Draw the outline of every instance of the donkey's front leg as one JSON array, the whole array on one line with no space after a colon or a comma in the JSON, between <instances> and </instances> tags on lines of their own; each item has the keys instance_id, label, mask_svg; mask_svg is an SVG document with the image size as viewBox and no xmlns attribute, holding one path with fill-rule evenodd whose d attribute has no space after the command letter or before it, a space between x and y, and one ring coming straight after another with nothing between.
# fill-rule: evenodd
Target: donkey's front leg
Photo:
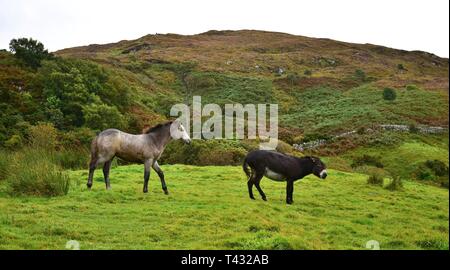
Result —
<instances>
[{"instance_id":1,"label":"donkey's front leg","mask_svg":"<svg viewBox=\"0 0 450 270\"><path fill-rule=\"evenodd\" d=\"M167 195L169 194L168 191L165 181L164 177L164 173L163 172L159 166L158 162L156 161L155 161L152 166L153 168L157 173L159 177L161 182L162 188L165 194Z\"/></svg>"},{"instance_id":2,"label":"donkey's front leg","mask_svg":"<svg viewBox=\"0 0 450 270\"><path fill-rule=\"evenodd\" d=\"M292 204L293 202L293 196L294 182L293 180L289 180L288 178L287 182L286 193L286 203L288 204Z\"/></svg>"},{"instance_id":3,"label":"donkey's front leg","mask_svg":"<svg viewBox=\"0 0 450 270\"><path fill-rule=\"evenodd\" d=\"M151 159L149 159L144 162L144 181L143 192L146 193L148 192L148 184L150 176L150 168L153 162L153 160Z\"/></svg>"}]
</instances>

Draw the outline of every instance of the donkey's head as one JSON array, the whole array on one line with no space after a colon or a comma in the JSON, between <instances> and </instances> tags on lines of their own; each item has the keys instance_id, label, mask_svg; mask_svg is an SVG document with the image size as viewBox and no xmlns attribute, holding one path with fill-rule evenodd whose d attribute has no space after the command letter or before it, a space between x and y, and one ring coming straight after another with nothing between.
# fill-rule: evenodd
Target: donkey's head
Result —
<instances>
[{"instance_id":1,"label":"donkey's head","mask_svg":"<svg viewBox=\"0 0 450 270\"><path fill-rule=\"evenodd\" d=\"M309 157L312 163L312 173L316 176L322 179L325 179L327 176L326 166L319 158L315 157Z\"/></svg>"},{"instance_id":2,"label":"donkey's head","mask_svg":"<svg viewBox=\"0 0 450 270\"><path fill-rule=\"evenodd\" d=\"M171 137L175 140L179 140L180 139L184 141L185 143L189 144L191 143L191 139L189 136L189 135L182 124L180 120L176 119L178 120L173 121L170 127L170 133Z\"/></svg>"}]
</instances>

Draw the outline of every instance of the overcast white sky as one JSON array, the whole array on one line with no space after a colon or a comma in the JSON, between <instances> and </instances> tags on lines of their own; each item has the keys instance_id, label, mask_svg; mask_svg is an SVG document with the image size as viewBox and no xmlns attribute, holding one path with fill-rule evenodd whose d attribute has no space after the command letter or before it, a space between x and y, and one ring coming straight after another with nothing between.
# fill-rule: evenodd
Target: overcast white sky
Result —
<instances>
[{"instance_id":1,"label":"overcast white sky","mask_svg":"<svg viewBox=\"0 0 450 270\"><path fill-rule=\"evenodd\" d=\"M377 44L400 49L428 51L442 57L449 57L449 0L310 0L304 1L296 0L222 0L218 1L206 0L87 0L0 0L0 49L7 49L10 39L20 37L32 37L39 40L51 51L64 48L95 43L99 44L128 39L135 39L147 34L162 33L194 34L213 29L224 30L252 29L284 32L299 35L328 38L349 42Z\"/></svg>"}]
</instances>

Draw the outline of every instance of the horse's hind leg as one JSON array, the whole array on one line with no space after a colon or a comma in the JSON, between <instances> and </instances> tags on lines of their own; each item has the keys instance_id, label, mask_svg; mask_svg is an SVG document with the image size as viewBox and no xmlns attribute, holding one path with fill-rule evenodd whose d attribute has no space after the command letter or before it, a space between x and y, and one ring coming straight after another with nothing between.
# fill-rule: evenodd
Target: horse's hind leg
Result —
<instances>
[{"instance_id":1,"label":"horse's hind leg","mask_svg":"<svg viewBox=\"0 0 450 270\"><path fill-rule=\"evenodd\" d=\"M168 190L165 181L164 177L164 173L163 172L159 166L159 164L155 161L152 166L154 170L155 170L159 177L161 182L162 188L165 194L168 195Z\"/></svg>"},{"instance_id":2,"label":"horse's hind leg","mask_svg":"<svg viewBox=\"0 0 450 270\"><path fill-rule=\"evenodd\" d=\"M108 190L112 189L111 188L110 184L110 180L109 176L112 163L112 159L110 160L105 162L103 166L103 172L106 188Z\"/></svg>"},{"instance_id":3,"label":"horse's hind leg","mask_svg":"<svg viewBox=\"0 0 450 270\"><path fill-rule=\"evenodd\" d=\"M93 182L93 178L94 172L96 168L97 163L97 159L92 157L89 166L89 173L87 185L88 189L91 189Z\"/></svg>"},{"instance_id":4,"label":"horse's hind leg","mask_svg":"<svg viewBox=\"0 0 450 270\"><path fill-rule=\"evenodd\" d=\"M266 197L265 193L263 191L260 186L260 182L263 176L263 174L257 174L254 179L254 184L261 196L264 201L268 200L266 198Z\"/></svg>"},{"instance_id":5,"label":"horse's hind leg","mask_svg":"<svg viewBox=\"0 0 450 270\"><path fill-rule=\"evenodd\" d=\"M144 163L144 181L143 192L146 193L148 192L148 184L150 176L150 168L152 164L152 160L146 160Z\"/></svg>"}]
</instances>

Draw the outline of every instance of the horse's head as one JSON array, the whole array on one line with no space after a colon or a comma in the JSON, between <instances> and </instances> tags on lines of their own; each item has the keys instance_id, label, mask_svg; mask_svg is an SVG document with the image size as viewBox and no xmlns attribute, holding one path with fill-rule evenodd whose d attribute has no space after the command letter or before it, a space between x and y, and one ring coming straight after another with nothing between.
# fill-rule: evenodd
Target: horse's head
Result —
<instances>
[{"instance_id":1,"label":"horse's head","mask_svg":"<svg viewBox=\"0 0 450 270\"><path fill-rule=\"evenodd\" d=\"M191 139L189 135L184 127L181 122L182 121L176 120L172 122L170 129L170 133L171 137L175 140L179 140L180 139L184 141L185 143L189 144L191 143Z\"/></svg>"},{"instance_id":2,"label":"horse's head","mask_svg":"<svg viewBox=\"0 0 450 270\"><path fill-rule=\"evenodd\" d=\"M322 179L325 179L327 176L326 166L319 158L315 157L309 157L312 163L312 173L316 176Z\"/></svg>"}]
</instances>

